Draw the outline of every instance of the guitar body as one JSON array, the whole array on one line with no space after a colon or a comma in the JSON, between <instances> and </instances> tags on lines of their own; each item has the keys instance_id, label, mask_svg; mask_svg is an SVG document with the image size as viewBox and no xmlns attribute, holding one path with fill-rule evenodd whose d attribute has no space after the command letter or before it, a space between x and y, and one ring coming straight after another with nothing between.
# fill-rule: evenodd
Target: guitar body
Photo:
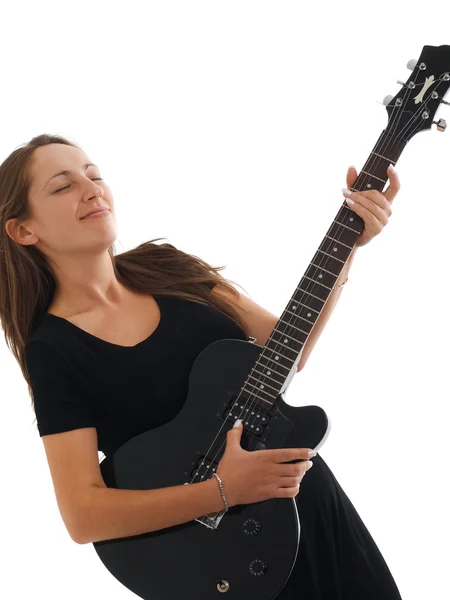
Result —
<instances>
[{"instance_id":1,"label":"guitar body","mask_svg":"<svg viewBox=\"0 0 450 600\"><path fill-rule=\"evenodd\" d=\"M196 520L137 536L94 542L95 549L103 563L122 584L144 600L209 600L224 597L235 600L271 600L276 597L288 580L296 560L300 537L300 524L294 498L280 498L230 508L214 526ZM207 457L211 459L211 469L206 469L203 480L197 477L195 482L209 479L223 455L227 433L236 419L243 416L240 402L236 401L241 387L262 351L262 347L247 341L230 339L213 342L199 354L191 370L186 402L176 417L167 424L134 437L100 463L106 486L121 489L145 490L194 483L193 478ZM318 448L328 435L329 423L325 412L317 406L295 408L285 403L280 395L265 417L265 428L258 434L247 430L245 424L241 444L247 450L256 450L264 444L267 449L287 447ZM246 407L261 412L248 401ZM207 454L214 441L216 445L214 452ZM219 458L217 441L219 435L221 452Z\"/></svg>"}]
</instances>

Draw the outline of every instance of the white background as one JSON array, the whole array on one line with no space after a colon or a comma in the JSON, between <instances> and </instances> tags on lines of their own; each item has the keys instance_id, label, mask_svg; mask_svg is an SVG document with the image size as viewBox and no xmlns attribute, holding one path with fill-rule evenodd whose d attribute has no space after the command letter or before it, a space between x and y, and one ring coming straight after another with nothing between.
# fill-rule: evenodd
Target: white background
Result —
<instances>
[{"instance_id":1,"label":"white background","mask_svg":"<svg viewBox=\"0 0 450 600\"><path fill-rule=\"evenodd\" d=\"M424 45L449 44L449 4L427 4L417 11L411 3L382 1L362 7L358 2L231 1L95 2L67 3L41 1L2 9L0 162L17 146L44 132L69 136L98 164L115 197L119 253L158 236L216 266L227 264L222 274L243 286L255 302L280 316L342 203L348 165L361 169L388 119L381 99L400 90L397 80L406 81L412 72L406 69L408 59L418 59ZM291 404L323 406L332 421L331 433L321 452L378 544L405 600L448 597L449 519L447 419L448 413L448 339L450 332L448 305L449 137L432 128L411 139L397 165L402 187L392 206L394 212L382 234L357 251L348 283L331 318L303 371L294 377L285 399ZM0 345L2 486L0 520L3 554L0 594L12 600L34 596L57 600L136 597L106 570L91 544L78 546L70 538L59 515L46 459L19 367L3 341ZM450 107L442 106L434 117L450 118Z\"/></svg>"}]
</instances>

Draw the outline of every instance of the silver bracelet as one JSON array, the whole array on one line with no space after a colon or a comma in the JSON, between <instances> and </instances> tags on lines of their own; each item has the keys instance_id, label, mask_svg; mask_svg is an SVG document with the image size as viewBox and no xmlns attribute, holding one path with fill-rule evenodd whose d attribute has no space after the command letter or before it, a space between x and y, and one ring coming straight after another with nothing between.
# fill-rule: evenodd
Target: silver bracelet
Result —
<instances>
[{"instance_id":1,"label":"silver bracelet","mask_svg":"<svg viewBox=\"0 0 450 600\"><path fill-rule=\"evenodd\" d=\"M341 285L333 287L332 290L337 290L341 288L346 284L348 280L348 275L346 279Z\"/></svg>"},{"instance_id":2,"label":"silver bracelet","mask_svg":"<svg viewBox=\"0 0 450 600\"><path fill-rule=\"evenodd\" d=\"M225 497L224 491L221 478L216 474L218 473L213 473L213 477L214 475L217 479L218 480L222 496L226 509L224 510L228 510L229 508L228 503Z\"/></svg>"}]
</instances>

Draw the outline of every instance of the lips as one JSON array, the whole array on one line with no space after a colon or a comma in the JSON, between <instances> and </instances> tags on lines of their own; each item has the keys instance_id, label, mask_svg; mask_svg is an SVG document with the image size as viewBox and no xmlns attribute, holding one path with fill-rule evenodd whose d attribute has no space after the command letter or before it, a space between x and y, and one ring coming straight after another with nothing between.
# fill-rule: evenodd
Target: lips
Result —
<instances>
[{"instance_id":1,"label":"lips","mask_svg":"<svg viewBox=\"0 0 450 600\"><path fill-rule=\"evenodd\" d=\"M92 214L99 212L101 212L105 210L110 210L106 207L100 207L93 210L87 214L82 217L81 217L80 221L81 220L91 215Z\"/></svg>"}]
</instances>

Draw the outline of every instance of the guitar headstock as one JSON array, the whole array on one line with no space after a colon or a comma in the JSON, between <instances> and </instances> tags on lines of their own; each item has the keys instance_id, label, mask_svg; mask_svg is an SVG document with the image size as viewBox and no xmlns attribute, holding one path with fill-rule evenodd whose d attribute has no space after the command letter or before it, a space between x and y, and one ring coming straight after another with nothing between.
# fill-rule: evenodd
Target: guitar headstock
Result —
<instances>
[{"instance_id":1,"label":"guitar headstock","mask_svg":"<svg viewBox=\"0 0 450 600\"><path fill-rule=\"evenodd\" d=\"M450 45L442 45L437 47L433 46L424 46L420 56L415 65L408 63L412 71L411 75L397 95L392 98L386 106L389 117L389 122L386 128L387 133L398 139L408 142L418 132L431 128L435 114L442 103L449 104L443 100L450 86ZM445 128L445 121L441 120L438 126Z\"/></svg>"}]
</instances>

